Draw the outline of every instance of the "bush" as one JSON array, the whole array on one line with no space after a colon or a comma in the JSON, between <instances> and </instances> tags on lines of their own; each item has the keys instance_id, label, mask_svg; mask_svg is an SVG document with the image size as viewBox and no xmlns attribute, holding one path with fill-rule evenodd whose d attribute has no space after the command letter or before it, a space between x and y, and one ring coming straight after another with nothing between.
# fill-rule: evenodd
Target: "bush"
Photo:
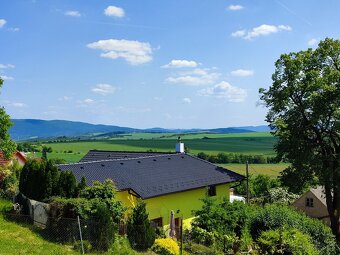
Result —
<instances>
[{"instance_id":1,"label":"bush","mask_svg":"<svg viewBox=\"0 0 340 255\"><path fill-rule=\"evenodd\" d=\"M94 220L94 224L90 228L90 242L94 249L98 251L107 251L110 247L114 240L116 229L111 216L110 211L107 207L105 203L98 201L95 206L95 211L93 214Z\"/></svg>"},{"instance_id":2,"label":"bush","mask_svg":"<svg viewBox=\"0 0 340 255\"><path fill-rule=\"evenodd\" d=\"M179 247L177 243L177 242L170 238L164 238L162 239L156 239L151 249L153 251L160 255L178 255L179 253Z\"/></svg>"},{"instance_id":3,"label":"bush","mask_svg":"<svg viewBox=\"0 0 340 255\"><path fill-rule=\"evenodd\" d=\"M193 226L196 226L209 232L216 232L220 235L229 235L235 233L237 237L241 237L243 231L246 227L247 222L249 218L250 212L250 207L241 202L237 201L230 203L228 199L224 198L221 202L218 202L214 199L210 197L207 197L202 200L203 204L202 209L194 212L196 217L193 222Z\"/></svg>"},{"instance_id":4,"label":"bush","mask_svg":"<svg viewBox=\"0 0 340 255\"><path fill-rule=\"evenodd\" d=\"M252 236L254 240L257 240L264 231L271 230L282 229L286 227L295 228L305 234L310 235L315 246L320 252L320 254L336 254L336 246L335 239L331 232L330 228L325 225L320 221L308 217L286 206L282 205L276 205L267 205L262 209L253 214L250 221L249 229Z\"/></svg>"},{"instance_id":5,"label":"bush","mask_svg":"<svg viewBox=\"0 0 340 255\"><path fill-rule=\"evenodd\" d=\"M83 240L83 243L84 253L88 253L91 252L92 248L92 246L90 242L86 240ZM81 241L76 241L74 244L73 249L78 251L81 252L82 252L82 246Z\"/></svg>"},{"instance_id":6,"label":"bush","mask_svg":"<svg viewBox=\"0 0 340 255\"><path fill-rule=\"evenodd\" d=\"M145 250L149 248L153 245L155 238L155 231L153 227L152 227L148 218L148 214L146 210L146 205L143 201L138 201L137 205L133 209L132 214L129 218L127 224L127 236L130 242L131 246L137 249L141 250Z\"/></svg>"},{"instance_id":7,"label":"bush","mask_svg":"<svg viewBox=\"0 0 340 255\"><path fill-rule=\"evenodd\" d=\"M314 255L319 254L315 248L312 243L310 236L302 233L295 229L286 230L281 232L280 230L270 230L262 232L262 233L258 240L258 244L260 249L260 253L263 254L273 255L278 254L283 254L306 255Z\"/></svg>"},{"instance_id":8,"label":"bush","mask_svg":"<svg viewBox=\"0 0 340 255\"><path fill-rule=\"evenodd\" d=\"M212 255L223 254L217 252L213 249L208 247L201 244L191 243L189 243L185 245L185 250L191 254L196 255Z\"/></svg>"},{"instance_id":9,"label":"bush","mask_svg":"<svg viewBox=\"0 0 340 255\"><path fill-rule=\"evenodd\" d=\"M109 254L116 255L137 255L137 251L136 253L130 246L128 239L124 237L120 237L118 236L115 240L114 244L113 244L109 250Z\"/></svg>"}]
</instances>

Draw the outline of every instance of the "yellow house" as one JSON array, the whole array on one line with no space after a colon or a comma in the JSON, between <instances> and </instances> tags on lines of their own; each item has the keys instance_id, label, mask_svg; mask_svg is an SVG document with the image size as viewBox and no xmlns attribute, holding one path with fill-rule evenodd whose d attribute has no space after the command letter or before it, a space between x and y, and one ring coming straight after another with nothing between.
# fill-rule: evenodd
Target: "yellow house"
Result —
<instances>
[{"instance_id":1,"label":"yellow house","mask_svg":"<svg viewBox=\"0 0 340 255\"><path fill-rule=\"evenodd\" d=\"M229 190L231 183L242 181L245 177L224 168L220 167L198 158L184 153L180 146L177 153L121 152L91 150L79 163L59 165L60 170L69 170L73 172L79 182L84 175L89 185L94 181L104 181L107 179L112 179L118 188L117 197L127 207L133 207L137 199L141 199L146 203L146 207L149 214L149 219L157 226L167 228L169 224L171 210L175 213L175 224L179 227L182 218L184 226L189 226L193 216L193 211L201 208L202 204L201 199L207 195L221 199L225 197L229 199Z\"/></svg>"}]
</instances>

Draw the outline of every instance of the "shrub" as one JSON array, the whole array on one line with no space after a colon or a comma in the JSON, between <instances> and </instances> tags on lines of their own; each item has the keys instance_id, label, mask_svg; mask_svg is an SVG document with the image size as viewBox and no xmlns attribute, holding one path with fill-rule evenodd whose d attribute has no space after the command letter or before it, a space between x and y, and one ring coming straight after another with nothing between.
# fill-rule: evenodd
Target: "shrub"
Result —
<instances>
[{"instance_id":1,"label":"shrub","mask_svg":"<svg viewBox=\"0 0 340 255\"><path fill-rule=\"evenodd\" d=\"M201 244L191 243L189 243L185 245L185 250L191 254L196 255L212 255L223 254L217 252L213 249L208 247Z\"/></svg>"},{"instance_id":2,"label":"shrub","mask_svg":"<svg viewBox=\"0 0 340 255\"><path fill-rule=\"evenodd\" d=\"M129 218L127 224L127 236L130 242L131 246L137 249L141 250L145 250L149 248L153 245L155 238L155 231L153 227L152 227L148 218L148 214L146 211L146 205L143 201L138 201L137 205L133 209L132 214Z\"/></svg>"},{"instance_id":3,"label":"shrub","mask_svg":"<svg viewBox=\"0 0 340 255\"><path fill-rule=\"evenodd\" d=\"M156 239L151 249L152 250L158 254L161 255L178 255L179 253L179 247L177 243L177 242L170 238L165 238L161 239Z\"/></svg>"},{"instance_id":4,"label":"shrub","mask_svg":"<svg viewBox=\"0 0 340 255\"><path fill-rule=\"evenodd\" d=\"M215 244L217 237L218 239L218 234L215 232L208 232L208 231L197 226L193 226L191 230L189 231L190 239L196 243L203 244L206 246L211 246Z\"/></svg>"},{"instance_id":5,"label":"shrub","mask_svg":"<svg viewBox=\"0 0 340 255\"><path fill-rule=\"evenodd\" d=\"M116 255L137 255L137 251L136 253L130 246L128 239L124 237L120 237L118 236L115 240L114 244L113 244L109 250L109 254Z\"/></svg>"},{"instance_id":6,"label":"shrub","mask_svg":"<svg viewBox=\"0 0 340 255\"><path fill-rule=\"evenodd\" d=\"M216 232L220 235L230 234L235 233L239 237L241 237L242 233L246 226L250 213L250 208L242 202L236 201L234 203L230 203L226 197L219 203L214 199L210 197L207 197L202 200L203 204L202 209L195 211L195 216L198 216L193 220L193 225L198 227L204 229L209 232Z\"/></svg>"},{"instance_id":7,"label":"shrub","mask_svg":"<svg viewBox=\"0 0 340 255\"><path fill-rule=\"evenodd\" d=\"M262 210L258 210L251 218L249 228L251 234L254 240L257 240L263 231L279 229L286 227L295 228L305 234L310 235L315 246L320 252L320 254L336 254L336 246L335 239L331 232L330 228L325 225L320 221L308 217L286 206L282 205L273 205L266 205Z\"/></svg>"},{"instance_id":8,"label":"shrub","mask_svg":"<svg viewBox=\"0 0 340 255\"><path fill-rule=\"evenodd\" d=\"M92 246L90 242L86 240L83 240L83 243L84 253L88 253L92 250ZM82 246L81 241L76 241L74 244L73 249L78 251L81 252L82 252Z\"/></svg>"},{"instance_id":9,"label":"shrub","mask_svg":"<svg viewBox=\"0 0 340 255\"><path fill-rule=\"evenodd\" d=\"M306 255L314 255L319 254L315 248L312 243L310 236L302 233L295 229L291 229L287 230L281 232L280 230L270 230L262 232L262 233L258 240L258 244L260 249L261 254L283 254Z\"/></svg>"},{"instance_id":10,"label":"shrub","mask_svg":"<svg viewBox=\"0 0 340 255\"><path fill-rule=\"evenodd\" d=\"M104 202L99 201L94 206L95 210L93 214L94 220L94 224L90 228L89 233L90 231L90 242L94 249L98 251L107 251L110 247L114 240L116 230L109 210Z\"/></svg>"}]
</instances>

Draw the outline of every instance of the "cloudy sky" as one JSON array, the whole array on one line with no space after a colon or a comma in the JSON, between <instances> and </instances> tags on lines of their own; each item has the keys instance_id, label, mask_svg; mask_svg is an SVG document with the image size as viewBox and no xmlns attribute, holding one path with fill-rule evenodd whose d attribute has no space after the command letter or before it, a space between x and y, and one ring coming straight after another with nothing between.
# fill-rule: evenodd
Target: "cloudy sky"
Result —
<instances>
[{"instance_id":1,"label":"cloudy sky","mask_svg":"<svg viewBox=\"0 0 340 255\"><path fill-rule=\"evenodd\" d=\"M57 1L41 0L14 0L0 2L0 76L5 80L0 97L0 103L13 118L63 119L142 128L153 127L176 128L207 128L265 124L266 109L260 105L258 88L270 86L275 61L283 53L316 47L318 42L326 37L340 39L340 1L332 0L251 0L247 1L237 0L183 0L179 1L167 0L157 1L153 0L133 1L61 0Z\"/></svg>"}]
</instances>

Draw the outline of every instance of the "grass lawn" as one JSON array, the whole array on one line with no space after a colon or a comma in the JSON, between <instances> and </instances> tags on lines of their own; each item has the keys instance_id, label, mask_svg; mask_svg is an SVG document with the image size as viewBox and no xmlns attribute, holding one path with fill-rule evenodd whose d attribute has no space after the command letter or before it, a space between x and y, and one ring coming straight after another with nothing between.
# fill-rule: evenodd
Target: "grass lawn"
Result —
<instances>
[{"instance_id":1,"label":"grass lawn","mask_svg":"<svg viewBox=\"0 0 340 255\"><path fill-rule=\"evenodd\" d=\"M249 164L249 174L256 176L256 175L263 174L268 175L274 178L278 176L282 170L283 170L289 166L289 164L287 163L281 163L277 164ZM244 164L218 164L221 166L243 175L246 175L246 165Z\"/></svg>"},{"instance_id":2,"label":"grass lawn","mask_svg":"<svg viewBox=\"0 0 340 255\"><path fill-rule=\"evenodd\" d=\"M16 223L9 221L5 220L1 212L0 215L0 254L3 255L50 255L79 254L79 252L74 251L71 246L62 245L49 242L45 240L38 234L31 230L29 225L20 225ZM12 206L10 202L0 199L0 210L2 211L4 207Z\"/></svg>"}]
</instances>

